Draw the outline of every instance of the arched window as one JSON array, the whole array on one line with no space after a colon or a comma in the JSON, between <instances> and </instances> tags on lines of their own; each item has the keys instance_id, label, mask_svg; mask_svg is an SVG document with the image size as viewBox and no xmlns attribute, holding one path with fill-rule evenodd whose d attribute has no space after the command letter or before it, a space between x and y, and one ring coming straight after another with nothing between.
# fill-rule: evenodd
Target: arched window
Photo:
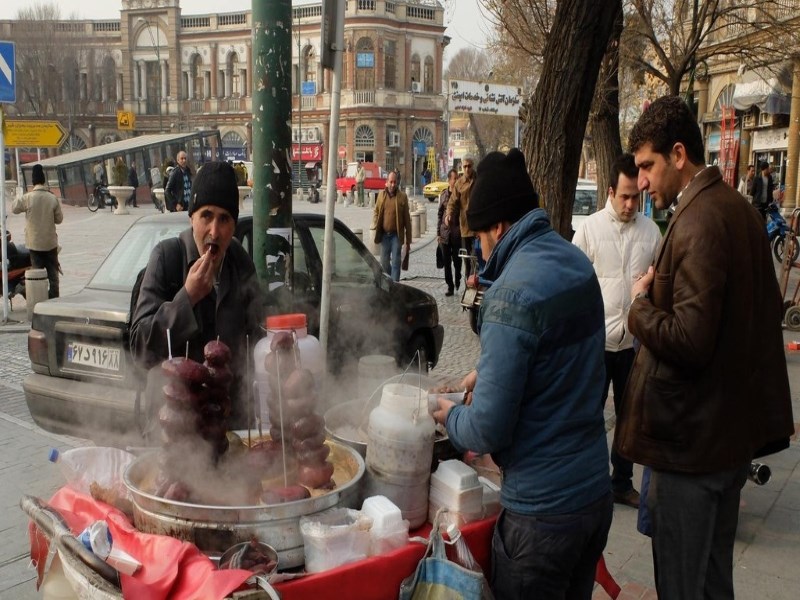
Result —
<instances>
[{"instance_id":1,"label":"arched window","mask_svg":"<svg viewBox=\"0 0 800 600\"><path fill-rule=\"evenodd\" d=\"M725 86L717 97L714 107L714 112L721 115L722 113L723 106L733 106L733 97L735 88L735 84L732 83Z\"/></svg>"},{"instance_id":2,"label":"arched window","mask_svg":"<svg viewBox=\"0 0 800 600\"><path fill-rule=\"evenodd\" d=\"M421 77L420 69L421 71L420 59L418 55L414 54L411 59L411 78L412 84L415 83L421 85Z\"/></svg>"},{"instance_id":3,"label":"arched window","mask_svg":"<svg viewBox=\"0 0 800 600\"><path fill-rule=\"evenodd\" d=\"M367 125L359 125L355 132L355 146L363 148L373 148L375 144L375 138L373 129Z\"/></svg>"},{"instance_id":4,"label":"arched window","mask_svg":"<svg viewBox=\"0 0 800 600\"><path fill-rule=\"evenodd\" d=\"M228 148L240 148L244 145L245 141L236 131L231 131L222 136L222 143L223 147Z\"/></svg>"},{"instance_id":5,"label":"arched window","mask_svg":"<svg viewBox=\"0 0 800 600\"><path fill-rule=\"evenodd\" d=\"M190 71L189 76L193 82L193 94L191 99L201 99L205 97L204 83L204 79L201 67L203 63L200 54L195 54L192 59L190 65Z\"/></svg>"},{"instance_id":6,"label":"arched window","mask_svg":"<svg viewBox=\"0 0 800 600\"><path fill-rule=\"evenodd\" d=\"M240 76L241 65L239 61L239 57L237 52L232 52L228 54L226 62L226 75L230 80L230 97L238 97L242 96L242 82Z\"/></svg>"},{"instance_id":7,"label":"arched window","mask_svg":"<svg viewBox=\"0 0 800 600\"><path fill-rule=\"evenodd\" d=\"M304 81L309 82L316 82L317 76L317 63L313 46L307 46L304 52L303 60L304 74Z\"/></svg>"},{"instance_id":8,"label":"arched window","mask_svg":"<svg viewBox=\"0 0 800 600\"><path fill-rule=\"evenodd\" d=\"M396 42L392 40L386 40L384 43L384 88L393 90L396 89Z\"/></svg>"},{"instance_id":9,"label":"arched window","mask_svg":"<svg viewBox=\"0 0 800 600\"><path fill-rule=\"evenodd\" d=\"M111 100L117 100L116 93L116 67L114 59L110 56L108 56L103 60L102 69L102 97Z\"/></svg>"},{"instance_id":10,"label":"arched window","mask_svg":"<svg viewBox=\"0 0 800 600\"><path fill-rule=\"evenodd\" d=\"M359 39L356 45L356 74L355 89L362 90L371 90L375 89L375 81L374 77L375 65L375 56L373 42L369 37L364 37Z\"/></svg>"},{"instance_id":11,"label":"arched window","mask_svg":"<svg viewBox=\"0 0 800 600\"><path fill-rule=\"evenodd\" d=\"M434 69L433 60L431 56L425 57L424 84L424 89L425 93L433 94Z\"/></svg>"},{"instance_id":12,"label":"arched window","mask_svg":"<svg viewBox=\"0 0 800 600\"><path fill-rule=\"evenodd\" d=\"M433 140L434 140L432 132L426 127L422 126L415 130L412 138L413 142L425 142L426 147L430 147L433 146Z\"/></svg>"}]
</instances>

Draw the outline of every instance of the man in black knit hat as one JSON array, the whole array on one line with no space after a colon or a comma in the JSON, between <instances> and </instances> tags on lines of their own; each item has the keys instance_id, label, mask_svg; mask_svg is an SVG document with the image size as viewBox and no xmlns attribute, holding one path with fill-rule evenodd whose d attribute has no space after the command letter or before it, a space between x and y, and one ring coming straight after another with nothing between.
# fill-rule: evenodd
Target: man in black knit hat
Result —
<instances>
[{"instance_id":1,"label":"man in black knit hat","mask_svg":"<svg viewBox=\"0 0 800 600\"><path fill-rule=\"evenodd\" d=\"M503 470L502 508L493 537L491 587L496 598L591 598L596 566L606 542L613 512L603 411L598 401L604 381L604 317L602 296L592 265L583 253L552 230L547 214L540 207L521 152L513 148L507 155L493 151L480 162L466 215L467 227L480 238L482 255L487 262L481 275L492 282L483 297L478 320L481 352L477 367L460 384L472 394L470 404L457 405L439 398L435 419L446 426L449 438L458 450L489 454Z\"/></svg>"},{"instance_id":2,"label":"man in black knit hat","mask_svg":"<svg viewBox=\"0 0 800 600\"><path fill-rule=\"evenodd\" d=\"M233 167L225 162L211 162L204 165L195 178L188 209L191 226L175 238L164 240L153 249L141 283L140 293L131 320L130 346L136 363L141 367L149 369L168 357L167 329L175 353L183 355L188 344L188 357L203 363L203 347L209 341L218 339L230 347L232 355L230 364L234 377L230 395L233 403L230 424L239 428L246 426L244 376L246 372L247 338L252 348L261 335L260 328L263 315L263 300L252 259L233 236L239 212L238 188Z\"/></svg>"}]
</instances>

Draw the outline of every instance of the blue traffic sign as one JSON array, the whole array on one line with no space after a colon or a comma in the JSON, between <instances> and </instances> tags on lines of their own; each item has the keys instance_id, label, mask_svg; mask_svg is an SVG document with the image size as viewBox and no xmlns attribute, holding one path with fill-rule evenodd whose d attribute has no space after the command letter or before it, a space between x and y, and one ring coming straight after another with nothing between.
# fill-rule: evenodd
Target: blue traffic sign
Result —
<instances>
[{"instance_id":1,"label":"blue traffic sign","mask_svg":"<svg viewBox=\"0 0 800 600\"><path fill-rule=\"evenodd\" d=\"M0 41L0 103L16 103L16 88L15 84L16 80L15 63L15 46L14 42Z\"/></svg>"}]
</instances>

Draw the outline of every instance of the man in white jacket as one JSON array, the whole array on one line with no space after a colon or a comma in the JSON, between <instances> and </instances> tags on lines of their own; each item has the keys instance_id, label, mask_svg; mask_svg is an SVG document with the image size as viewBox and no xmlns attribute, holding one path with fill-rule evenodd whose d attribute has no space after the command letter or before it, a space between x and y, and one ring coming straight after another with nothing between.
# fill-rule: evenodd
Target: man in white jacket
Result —
<instances>
[{"instance_id":1,"label":"man in white jacket","mask_svg":"<svg viewBox=\"0 0 800 600\"><path fill-rule=\"evenodd\" d=\"M612 167L606 207L587 218L579 225L572 242L586 254L593 265L600 284L604 303L606 334L605 354L606 380L601 401L604 407L608 394L609 384L613 385L615 412L618 416L625 384L634 359L633 338L627 326L633 280L645 272L653 262L662 235L656 223L638 211L640 196L637 183L638 171L632 155L624 154L617 159ZM639 506L639 494L632 485L633 464L611 451L612 489L615 502L634 507Z\"/></svg>"}]
</instances>

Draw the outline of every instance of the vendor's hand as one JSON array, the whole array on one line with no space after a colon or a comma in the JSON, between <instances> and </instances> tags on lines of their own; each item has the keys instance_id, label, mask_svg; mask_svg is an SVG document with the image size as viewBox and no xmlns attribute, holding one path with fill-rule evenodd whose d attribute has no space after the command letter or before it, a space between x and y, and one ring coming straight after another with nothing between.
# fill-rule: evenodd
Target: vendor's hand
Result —
<instances>
[{"instance_id":1,"label":"vendor's hand","mask_svg":"<svg viewBox=\"0 0 800 600\"><path fill-rule=\"evenodd\" d=\"M440 397L437 399L438 407L433 413L433 417L438 424L445 425L447 417L451 408L456 405L455 403Z\"/></svg>"},{"instance_id":2,"label":"vendor's hand","mask_svg":"<svg viewBox=\"0 0 800 600\"><path fill-rule=\"evenodd\" d=\"M441 236L437 236L436 240L437 242L437 244L441 245L442 241L442 240Z\"/></svg>"},{"instance_id":3,"label":"vendor's hand","mask_svg":"<svg viewBox=\"0 0 800 600\"><path fill-rule=\"evenodd\" d=\"M445 226L449 227L450 225L451 217L448 213L444 218L444 222Z\"/></svg>"},{"instance_id":4,"label":"vendor's hand","mask_svg":"<svg viewBox=\"0 0 800 600\"><path fill-rule=\"evenodd\" d=\"M649 293L649 289L654 279L654 267L651 265L646 273L638 275L635 279L632 287L631 296L632 301L638 294L643 293Z\"/></svg>"},{"instance_id":5,"label":"vendor's hand","mask_svg":"<svg viewBox=\"0 0 800 600\"><path fill-rule=\"evenodd\" d=\"M464 389L468 392L471 400L471 393L474 389L477 379L477 371L478 370L474 369L465 376L460 385Z\"/></svg>"},{"instance_id":6,"label":"vendor's hand","mask_svg":"<svg viewBox=\"0 0 800 600\"><path fill-rule=\"evenodd\" d=\"M215 262L210 251L206 251L198 260L193 263L189 270L186 281L184 285L193 307L201 300L209 294L213 288L215 276L216 268Z\"/></svg>"}]
</instances>

